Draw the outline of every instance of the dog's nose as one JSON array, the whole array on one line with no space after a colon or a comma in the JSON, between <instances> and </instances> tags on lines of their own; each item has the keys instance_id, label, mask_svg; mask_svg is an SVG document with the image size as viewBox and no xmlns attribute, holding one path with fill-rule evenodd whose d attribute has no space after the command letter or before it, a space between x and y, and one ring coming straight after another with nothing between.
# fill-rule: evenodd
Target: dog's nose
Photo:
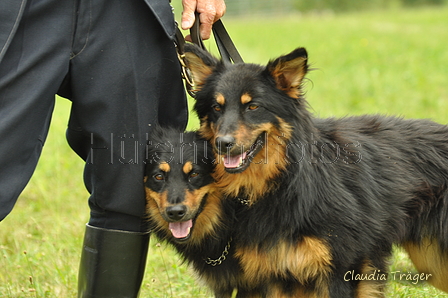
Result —
<instances>
[{"instance_id":1,"label":"dog's nose","mask_svg":"<svg viewBox=\"0 0 448 298\"><path fill-rule=\"evenodd\" d=\"M217 136L215 143L216 146L220 152L225 153L234 146L236 141L234 137L230 135L226 135L218 137Z\"/></svg>"},{"instance_id":2,"label":"dog's nose","mask_svg":"<svg viewBox=\"0 0 448 298\"><path fill-rule=\"evenodd\" d=\"M169 219L174 221L178 221L180 220L186 215L187 211L187 207L184 205L175 205L166 208L166 213Z\"/></svg>"}]
</instances>

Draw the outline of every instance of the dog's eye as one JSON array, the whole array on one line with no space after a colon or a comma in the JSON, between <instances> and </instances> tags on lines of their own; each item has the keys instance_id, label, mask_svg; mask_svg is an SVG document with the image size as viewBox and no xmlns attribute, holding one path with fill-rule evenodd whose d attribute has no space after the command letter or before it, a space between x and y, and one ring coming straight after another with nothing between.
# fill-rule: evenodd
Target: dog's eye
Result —
<instances>
[{"instance_id":1,"label":"dog's eye","mask_svg":"<svg viewBox=\"0 0 448 298\"><path fill-rule=\"evenodd\" d=\"M247 107L249 111L250 110L255 110L259 108L259 106L255 104L251 104Z\"/></svg>"},{"instance_id":2,"label":"dog's eye","mask_svg":"<svg viewBox=\"0 0 448 298\"><path fill-rule=\"evenodd\" d=\"M164 180L164 176L161 174L156 174L152 177L156 180L159 181L163 181Z\"/></svg>"},{"instance_id":3,"label":"dog's eye","mask_svg":"<svg viewBox=\"0 0 448 298\"><path fill-rule=\"evenodd\" d=\"M220 112L222 109L220 105L214 105L212 108L215 110L213 111Z\"/></svg>"},{"instance_id":4,"label":"dog's eye","mask_svg":"<svg viewBox=\"0 0 448 298\"><path fill-rule=\"evenodd\" d=\"M191 172L193 173L190 173L189 178L194 178L200 175L198 174L200 173L195 172Z\"/></svg>"}]
</instances>

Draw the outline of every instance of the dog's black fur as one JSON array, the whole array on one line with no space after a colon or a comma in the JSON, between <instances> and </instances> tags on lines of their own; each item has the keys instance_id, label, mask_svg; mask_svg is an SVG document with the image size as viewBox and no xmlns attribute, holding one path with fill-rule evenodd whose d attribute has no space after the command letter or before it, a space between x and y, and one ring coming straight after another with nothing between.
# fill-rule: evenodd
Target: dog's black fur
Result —
<instances>
[{"instance_id":1,"label":"dog's black fur","mask_svg":"<svg viewBox=\"0 0 448 298\"><path fill-rule=\"evenodd\" d=\"M432 275L428 282L448 292L448 127L428 120L412 120L374 115L355 117L319 119L312 116L303 97L302 84L308 68L307 50L300 48L263 66L248 64L232 65L220 62L204 51L190 45L187 49L187 60L195 81L196 97L195 109L201 121L200 133L214 148L218 163L213 173L212 192L217 192L221 200L213 200L217 216L209 233L193 246L174 241L176 246L219 297L230 297L234 287L238 290L237 297L383 297L384 282L378 274L372 281L355 280L372 273L379 274L387 272L387 261L394 243L403 245L419 271ZM203 257L219 258L231 238L227 259L213 268L204 262ZM193 231L202 229L196 222Z\"/></svg>"}]
</instances>

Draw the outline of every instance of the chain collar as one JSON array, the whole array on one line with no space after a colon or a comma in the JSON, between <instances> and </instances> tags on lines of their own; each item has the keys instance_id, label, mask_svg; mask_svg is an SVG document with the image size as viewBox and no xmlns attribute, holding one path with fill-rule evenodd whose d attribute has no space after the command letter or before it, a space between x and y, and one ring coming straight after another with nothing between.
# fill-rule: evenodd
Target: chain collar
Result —
<instances>
[{"instance_id":1,"label":"chain collar","mask_svg":"<svg viewBox=\"0 0 448 298\"><path fill-rule=\"evenodd\" d=\"M212 259L208 257L207 259L204 259L205 263L212 266L216 266L221 265L223 261L225 261L229 252L231 245L232 239L231 237L224 249L220 257L216 259ZM238 197L237 196L236 200L243 205L248 206L252 205L251 204L251 202L249 199L245 199Z\"/></svg>"},{"instance_id":2,"label":"chain collar","mask_svg":"<svg viewBox=\"0 0 448 298\"><path fill-rule=\"evenodd\" d=\"M223 261L225 261L229 252L229 250L231 246L232 239L231 237L224 249L220 257L216 259L212 259L208 257L208 258L204 260L206 264L213 266L221 265ZM249 199L245 199L238 197L237 196L236 200L243 205L248 206L250 206L251 202Z\"/></svg>"},{"instance_id":3,"label":"chain collar","mask_svg":"<svg viewBox=\"0 0 448 298\"><path fill-rule=\"evenodd\" d=\"M230 238L230 239L224 249L224 250L219 258L215 259L208 258L204 260L206 264L213 266L221 265L223 261L225 261L230 249L232 238Z\"/></svg>"}]
</instances>

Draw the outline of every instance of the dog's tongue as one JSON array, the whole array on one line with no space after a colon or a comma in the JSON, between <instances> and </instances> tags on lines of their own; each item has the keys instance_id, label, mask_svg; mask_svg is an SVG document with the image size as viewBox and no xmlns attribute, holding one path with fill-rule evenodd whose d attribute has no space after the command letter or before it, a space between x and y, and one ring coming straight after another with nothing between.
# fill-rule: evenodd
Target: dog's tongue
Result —
<instances>
[{"instance_id":1,"label":"dog's tongue","mask_svg":"<svg viewBox=\"0 0 448 298\"><path fill-rule=\"evenodd\" d=\"M190 230L193 225L192 220L187 220L189 221L181 222L177 222L169 223L169 229L171 230L172 234L175 238L184 238L188 236L190 232Z\"/></svg>"},{"instance_id":2,"label":"dog's tongue","mask_svg":"<svg viewBox=\"0 0 448 298\"><path fill-rule=\"evenodd\" d=\"M239 167L242 163L242 162L246 157L246 153L244 153L239 155L233 156L226 155L223 157L224 167L229 168L235 168Z\"/></svg>"}]
</instances>

